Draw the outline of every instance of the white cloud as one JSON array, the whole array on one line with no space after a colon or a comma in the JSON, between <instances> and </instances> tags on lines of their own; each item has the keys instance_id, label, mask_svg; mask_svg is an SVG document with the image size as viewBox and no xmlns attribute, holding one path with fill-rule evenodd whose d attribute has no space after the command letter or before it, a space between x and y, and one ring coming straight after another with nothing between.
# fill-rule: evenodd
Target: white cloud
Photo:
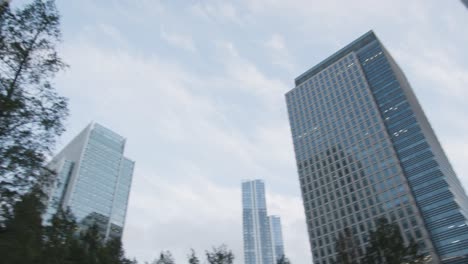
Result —
<instances>
[{"instance_id":1,"label":"white cloud","mask_svg":"<svg viewBox=\"0 0 468 264\"><path fill-rule=\"evenodd\" d=\"M161 26L160 31L160 35L163 40L164 40L168 43L176 47L184 49L188 51L195 52L196 48L193 40L191 36L172 32L167 32L163 26Z\"/></svg>"},{"instance_id":2,"label":"white cloud","mask_svg":"<svg viewBox=\"0 0 468 264\"><path fill-rule=\"evenodd\" d=\"M122 50L98 48L84 38L65 47L64 56L73 68L58 79L62 93L71 98L75 132L91 119L101 122L128 138L127 156L137 161L130 201L124 242L129 255L150 261L162 249L171 250L181 262L191 246L200 252L214 245L225 243L236 252L237 261L242 262L242 247L240 183L243 178L283 178L272 174L275 167L285 168L290 166L292 154L287 126L277 119L260 121L253 127L246 129L233 122L231 108L219 107L216 98L208 92L222 83L228 93L238 93L241 87L243 97L250 93L256 104L256 108L238 110L240 115L249 115L251 111L266 112L261 114L282 112L270 106L271 102L282 103L285 86L280 81L269 79L249 61L239 55L233 45L226 44L226 49L219 49L223 55L224 73L220 76L206 76L202 79L177 63L163 60L156 55L145 57ZM303 215L297 214L300 200L294 195L276 194L272 208L282 208L274 213L282 215L286 230L293 230L302 224L302 231L305 227ZM302 239L307 246L305 232L285 234L287 244L296 243Z\"/></svg>"},{"instance_id":3,"label":"white cloud","mask_svg":"<svg viewBox=\"0 0 468 264\"><path fill-rule=\"evenodd\" d=\"M162 249L172 250L178 262L183 262L191 246L197 249L200 256L212 245L226 243L236 252L236 263L243 263L242 247L240 181L246 178L264 178L267 186L269 212L282 216L286 251L294 264L311 263L310 249L306 229L283 94L292 87L293 78L370 28L374 28L403 68L417 92L449 155L464 182L468 184L466 162L467 128L462 121L468 111L462 99L466 98L467 68L463 34L459 34L466 16L454 13L453 3L417 1L323 1L315 3L308 1L253 0L237 2L202 1L185 10L177 3L143 0L134 2L121 1L113 8L93 8L88 21L92 31L81 30L82 36L73 31L81 26L81 19L66 34L64 55L71 68L59 78L57 83L61 93L70 98L71 112L69 131L61 142L65 143L91 120L100 122L127 137L127 156L137 161L125 233L125 247L130 255L149 261ZM160 40L197 55L188 58L179 50L157 49L161 45L147 46ZM112 46L99 41L98 32L105 34L106 39L123 40L125 45ZM283 77L267 69L273 65L286 70ZM166 24L153 38L147 29ZM450 34L440 38L434 31ZM437 108L427 102L438 102Z\"/></svg>"},{"instance_id":4,"label":"white cloud","mask_svg":"<svg viewBox=\"0 0 468 264\"><path fill-rule=\"evenodd\" d=\"M455 60L446 51L439 49L422 48L420 53L414 54L407 49L404 54L400 55L405 62L405 66L411 69L411 71L418 75L415 77L436 84L429 87L433 93L437 93L437 96L446 97L450 100L464 100L468 95L468 91L466 88L468 85L468 74L467 76L468 67L463 66Z\"/></svg>"},{"instance_id":5,"label":"white cloud","mask_svg":"<svg viewBox=\"0 0 468 264\"><path fill-rule=\"evenodd\" d=\"M295 71L294 63L292 63L292 58L288 49L285 42L283 35L278 33L274 33L265 43L265 47L269 50L270 56L272 63L276 65L286 69L291 72Z\"/></svg>"},{"instance_id":6,"label":"white cloud","mask_svg":"<svg viewBox=\"0 0 468 264\"><path fill-rule=\"evenodd\" d=\"M266 46L278 52L287 52L286 47L283 36L279 34L275 33L277 34L273 34L270 39L266 42Z\"/></svg>"},{"instance_id":7,"label":"white cloud","mask_svg":"<svg viewBox=\"0 0 468 264\"><path fill-rule=\"evenodd\" d=\"M98 25L98 27L100 31L101 32L113 40L113 41L122 42L124 41L124 38L119 30L113 26L108 24L102 23Z\"/></svg>"},{"instance_id":8,"label":"white cloud","mask_svg":"<svg viewBox=\"0 0 468 264\"><path fill-rule=\"evenodd\" d=\"M191 13L195 15L204 19L211 20L217 22L232 22L239 25L243 24L241 17L240 17L236 8L233 4L229 2L215 1L201 1L203 2L198 2L190 7Z\"/></svg>"},{"instance_id":9,"label":"white cloud","mask_svg":"<svg viewBox=\"0 0 468 264\"><path fill-rule=\"evenodd\" d=\"M377 16L396 16L398 12L405 8L404 3L408 5L405 1L400 0L395 4L387 2L377 2L370 0L360 0L351 2L336 0L330 0L325 2L315 3L310 1L304 0L283 1L279 0L246 0L245 5L253 12L260 14L265 14L280 13L284 16L296 16L299 20L314 13L320 17L337 18L337 17L342 18L354 16L357 20L356 14L363 14L367 15L361 19ZM322 22L317 25L324 25L327 23L341 23L342 21L331 19L325 21L310 17L309 22ZM380 10L385 10L385 12L380 12ZM308 23L305 19L304 23Z\"/></svg>"},{"instance_id":10,"label":"white cloud","mask_svg":"<svg viewBox=\"0 0 468 264\"><path fill-rule=\"evenodd\" d=\"M221 53L220 60L224 65L228 80L237 87L237 89L250 93L250 96L254 95L258 97L257 99L264 102L267 107L272 106L276 107L280 102L283 102L284 94L289 88L287 84L276 78L270 78L263 73L254 63L241 56L233 43L229 42L219 42L218 46Z\"/></svg>"},{"instance_id":11,"label":"white cloud","mask_svg":"<svg viewBox=\"0 0 468 264\"><path fill-rule=\"evenodd\" d=\"M239 225L241 210L238 200L241 196L238 188L227 188L218 186L207 180L203 175L199 175L199 169L195 168L186 169L187 177L183 182L175 183L170 180L170 175L156 175L152 172L147 172L152 175L138 181L140 193L132 196L132 206L130 207L127 228L125 235L125 244L130 254L137 254L142 259L151 260L161 250L171 250L181 263L185 261L183 257L188 253L190 248L196 249L199 254L203 254L204 250L223 243L227 244L236 254L238 259L241 255L242 250L238 242L242 233Z\"/></svg>"}]
</instances>

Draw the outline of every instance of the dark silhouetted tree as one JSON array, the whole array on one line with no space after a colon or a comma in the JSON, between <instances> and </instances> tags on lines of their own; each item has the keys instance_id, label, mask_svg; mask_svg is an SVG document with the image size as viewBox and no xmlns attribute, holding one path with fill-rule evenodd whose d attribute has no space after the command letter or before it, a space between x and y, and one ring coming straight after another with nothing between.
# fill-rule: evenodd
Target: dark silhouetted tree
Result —
<instances>
[{"instance_id":1,"label":"dark silhouetted tree","mask_svg":"<svg viewBox=\"0 0 468 264\"><path fill-rule=\"evenodd\" d=\"M87 260L86 250L85 250L83 242L77 237L78 238L72 240L68 245L68 251L69 253L67 259L68 260L63 263L70 264L87 264L86 260Z\"/></svg>"},{"instance_id":2,"label":"dark silhouetted tree","mask_svg":"<svg viewBox=\"0 0 468 264\"><path fill-rule=\"evenodd\" d=\"M92 264L100 264L102 256L104 249L103 238L100 233L99 228L96 224L94 224L83 232L81 236L81 242L85 252L84 257L85 263Z\"/></svg>"},{"instance_id":3,"label":"dark silhouetted tree","mask_svg":"<svg viewBox=\"0 0 468 264\"><path fill-rule=\"evenodd\" d=\"M4 0L0 0L0 21L3 19L4 13L5 15L9 8L9 1ZM1 32L0 34L1 36Z\"/></svg>"},{"instance_id":4,"label":"dark silhouetted tree","mask_svg":"<svg viewBox=\"0 0 468 264\"><path fill-rule=\"evenodd\" d=\"M380 263L391 264L399 264L404 263L411 264L424 263L424 256L418 253L418 246L413 240L407 246L405 244L398 225L394 223L389 223L386 218L378 218L376 225L376 230L370 232L369 239L369 243L366 249L365 264L372 264Z\"/></svg>"},{"instance_id":5,"label":"dark silhouetted tree","mask_svg":"<svg viewBox=\"0 0 468 264\"><path fill-rule=\"evenodd\" d=\"M200 261L196 255L195 250L193 249L191 249L191 253L187 256L188 258L188 260L189 264L200 264Z\"/></svg>"},{"instance_id":6,"label":"dark silhouetted tree","mask_svg":"<svg viewBox=\"0 0 468 264\"><path fill-rule=\"evenodd\" d=\"M115 238L110 240L106 243L106 245L102 248L101 259L101 263L106 264L123 264L132 263L130 260L125 257L125 254L123 249L121 240L119 238Z\"/></svg>"},{"instance_id":7,"label":"dark silhouetted tree","mask_svg":"<svg viewBox=\"0 0 468 264\"><path fill-rule=\"evenodd\" d=\"M290 260L284 255L283 255L278 259L276 264L291 264Z\"/></svg>"},{"instance_id":8,"label":"dark silhouetted tree","mask_svg":"<svg viewBox=\"0 0 468 264\"><path fill-rule=\"evenodd\" d=\"M72 256L72 250L80 245L74 245L75 239L76 241L77 226L75 218L69 209L65 210L60 209L50 220L50 224L44 227L44 258L45 263L55 264L56 263L78 263L78 259Z\"/></svg>"},{"instance_id":9,"label":"dark silhouetted tree","mask_svg":"<svg viewBox=\"0 0 468 264\"><path fill-rule=\"evenodd\" d=\"M359 263L359 246L358 242L352 233L351 229L345 228L342 233L341 231L336 240L335 245L337 256L335 262L337 264L355 264Z\"/></svg>"},{"instance_id":10,"label":"dark silhouetted tree","mask_svg":"<svg viewBox=\"0 0 468 264\"><path fill-rule=\"evenodd\" d=\"M222 245L218 247L213 247L212 251L206 251L206 255L208 263L211 264L232 264L234 259L234 255L231 250L228 249L226 245Z\"/></svg>"},{"instance_id":11,"label":"dark silhouetted tree","mask_svg":"<svg viewBox=\"0 0 468 264\"><path fill-rule=\"evenodd\" d=\"M152 263L153 264L175 264L174 258L173 257L170 251L162 251L160 254L159 258L154 260Z\"/></svg>"},{"instance_id":12,"label":"dark silhouetted tree","mask_svg":"<svg viewBox=\"0 0 468 264\"><path fill-rule=\"evenodd\" d=\"M7 5L1 5L0 10L0 134L0 203L12 206L21 194L30 189L40 178L46 159L54 145L57 136L61 134L64 130L63 122L68 113L67 106L67 100L57 94L51 81L55 74L66 67L56 51L56 45L60 42L61 33L59 27L59 15L53 0L34 0L20 9L13 10Z\"/></svg>"},{"instance_id":13,"label":"dark silhouetted tree","mask_svg":"<svg viewBox=\"0 0 468 264\"><path fill-rule=\"evenodd\" d=\"M48 225L43 226L42 216L44 207L42 203L40 188L34 187L31 192L21 197L7 213L3 225L0 230L0 263L17 264L31 263L36 264L136 264L136 261L131 261L125 257L120 238L104 241L98 226L94 225L78 234L77 224L73 215L70 210L59 210L51 219Z\"/></svg>"},{"instance_id":14,"label":"dark silhouetted tree","mask_svg":"<svg viewBox=\"0 0 468 264\"><path fill-rule=\"evenodd\" d=\"M43 232L41 214L42 214L43 206L38 196L39 190L34 189L33 191L22 196L19 201L15 203L10 213L5 215L4 225L0 231L0 258L3 263L13 264L36 263L40 263L42 258L43 238Z\"/></svg>"}]
</instances>

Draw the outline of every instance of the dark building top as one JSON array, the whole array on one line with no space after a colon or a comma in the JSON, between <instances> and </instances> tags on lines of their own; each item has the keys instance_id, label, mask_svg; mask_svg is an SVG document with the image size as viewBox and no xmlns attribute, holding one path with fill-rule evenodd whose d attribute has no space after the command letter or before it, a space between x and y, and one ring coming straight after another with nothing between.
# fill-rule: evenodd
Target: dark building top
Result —
<instances>
[{"instance_id":1,"label":"dark building top","mask_svg":"<svg viewBox=\"0 0 468 264\"><path fill-rule=\"evenodd\" d=\"M358 50L373 41L378 39L372 30L370 30L359 38L352 42L329 57L323 61L299 76L295 80L295 85L298 86L304 82L312 76L318 73L329 66L334 63L345 55L352 51ZM466 2L467 0L463 0Z\"/></svg>"}]
</instances>

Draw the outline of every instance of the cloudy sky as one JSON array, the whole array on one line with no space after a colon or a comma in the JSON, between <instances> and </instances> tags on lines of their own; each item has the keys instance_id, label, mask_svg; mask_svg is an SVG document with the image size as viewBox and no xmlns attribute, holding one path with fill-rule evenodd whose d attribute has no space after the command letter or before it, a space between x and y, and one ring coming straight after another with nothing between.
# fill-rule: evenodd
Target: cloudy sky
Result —
<instances>
[{"instance_id":1,"label":"cloudy sky","mask_svg":"<svg viewBox=\"0 0 468 264\"><path fill-rule=\"evenodd\" d=\"M266 181L268 211L282 217L286 253L294 264L311 263L311 258L284 99L284 94L293 87L293 79L340 48L372 28L404 70L462 182L468 186L468 59L468 10L459 1L429 0L356 1L336 0L240 0L234 1L184 0L56 0L62 16L63 34L61 53L71 67L57 78L56 85L59 92L70 99L71 116L67 121L68 130L59 141L58 148L62 147L92 120L100 123L127 137L126 155L136 162L124 238L126 254L142 261L151 261L162 250L171 250L178 263L183 263L191 247L200 254L215 245L226 244L234 251L237 263L243 264L242 245L240 182L244 179L260 178Z\"/></svg>"}]
</instances>

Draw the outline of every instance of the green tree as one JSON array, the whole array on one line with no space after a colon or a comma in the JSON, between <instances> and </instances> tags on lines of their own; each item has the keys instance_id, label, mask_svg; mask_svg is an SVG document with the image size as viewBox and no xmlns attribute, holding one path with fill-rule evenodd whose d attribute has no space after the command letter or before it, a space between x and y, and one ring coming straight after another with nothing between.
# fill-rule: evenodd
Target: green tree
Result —
<instances>
[{"instance_id":1,"label":"green tree","mask_svg":"<svg viewBox=\"0 0 468 264\"><path fill-rule=\"evenodd\" d=\"M51 219L49 224L44 229L45 236L44 237L44 254L43 258L46 263L50 264L75 263L79 263L77 257L72 255L72 251L77 249L79 246L76 240L77 225L74 217L70 209L64 210L60 209Z\"/></svg>"},{"instance_id":2,"label":"green tree","mask_svg":"<svg viewBox=\"0 0 468 264\"><path fill-rule=\"evenodd\" d=\"M125 257L125 254L122 245L121 239L119 238L116 238L109 240L103 248L101 255L101 263L106 264L128 264L135 263Z\"/></svg>"},{"instance_id":3,"label":"green tree","mask_svg":"<svg viewBox=\"0 0 468 264\"><path fill-rule=\"evenodd\" d=\"M99 227L95 224L83 231L80 237L81 242L84 249L84 254L83 259L86 260L82 263L93 264L100 264L102 256L104 249L103 238L99 231Z\"/></svg>"},{"instance_id":4,"label":"green tree","mask_svg":"<svg viewBox=\"0 0 468 264\"><path fill-rule=\"evenodd\" d=\"M211 264L232 264L234 259L234 255L231 250L228 249L226 245L222 245L218 247L213 247L212 251L206 251L206 255L208 263Z\"/></svg>"},{"instance_id":5,"label":"green tree","mask_svg":"<svg viewBox=\"0 0 468 264\"><path fill-rule=\"evenodd\" d=\"M135 258L132 260L127 259L127 260L122 263L125 264L138 264L138 262Z\"/></svg>"},{"instance_id":6,"label":"green tree","mask_svg":"<svg viewBox=\"0 0 468 264\"><path fill-rule=\"evenodd\" d=\"M291 264L290 260L284 255L283 255L278 259L276 264Z\"/></svg>"},{"instance_id":7,"label":"green tree","mask_svg":"<svg viewBox=\"0 0 468 264\"><path fill-rule=\"evenodd\" d=\"M9 1L1 0L0 1L0 20L4 19L3 18L4 13L5 14L9 7Z\"/></svg>"},{"instance_id":8,"label":"green tree","mask_svg":"<svg viewBox=\"0 0 468 264\"><path fill-rule=\"evenodd\" d=\"M351 229L347 228L340 232L336 241L335 246L337 254L336 258L335 263L340 264L355 264L359 263L359 247L358 242L352 233Z\"/></svg>"},{"instance_id":9,"label":"green tree","mask_svg":"<svg viewBox=\"0 0 468 264\"><path fill-rule=\"evenodd\" d=\"M52 81L55 74L66 67L56 50L56 46L60 41L61 36L59 15L53 0L34 0L20 9L12 10L7 3L0 7L0 171L0 203L12 206L21 194L30 189L39 178L44 167L46 158L50 153L56 139L64 130L63 122L68 113L67 100L56 93Z\"/></svg>"},{"instance_id":10,"label":"green tree","mask_svg":"<svg viewBox=\"0 0 468 264\"><path fill-rule=\"evenodd\" d=\"M136 260L130 260L125 257L122 243L120 238L116 238L105 241L99 229L98 225L94 224L82 232L79 237L76 233L76 228L71 240L64 245L66 251L68 252L66 261L56 263L79 264L137 264Z\"/></svg>"},{"instance_id":11,"label":"green tree","mask_svg":"<svg viewBox=\"0 0 468 264\"><path fill-rule=\"evenodd\" d=\"M161 251L159 258L153 261L152 264L175 264L174 258L173 257L170 251Z\"/></svg>"},{"instance_id":12,"label":"green tree","mask_svg":"<svg viewBox=\"0 0 468 264\"><path fill-rule=\"evenodd\" d=\"M370 232L369 239L369 243L366 249L365 264L399 264L403 263L410 264L424 263L424 256L418 253L418 245L412 240L409 245L405 245L404 241L399 228L397 224L388 222L387 218L379 218L377 221L376 230Z\"/></svg>"},{"instance_id":13,"label":"green tree","mask_svg":"<svg viewBox=\"0 0 468 264\"><path fill-rule=\"evenodd\" d=\"M82 240L77 237L74 238L68 245L68 253L69 251L68 257L64 264L87 264L86 260L87 260L86 250L85 249Z\"/></svg>"},{"instance_id":14,"label":"green tree","mask_svg":"<svg viewBox=\"0 0 468 264\"><path fill-rule=\"evenodd\" d=\"M0 258L3 263L13 264L36 263L40 263L42 258L43 236L42 222L41 215L43 210L43 206L39 198L38 200L40 190L36 189L22 196L18 202L13 207L10 213L5 215L4 225L0 231Z\"/></svg>"},{"instance_id":15,"label":"green tree","mask_svg":"<svg viewBox=\"0 0 468 264\"><path fill-rule=\"evenodd\" d=\"M138 260L137 262L136 258L132 259L134 260L127 259L121 263L125 264L138 264Z\"/></svg>"},{"instance_id":16,"label":"green tree","mask_svg":"<svg viewBox=\"0 0 468 264\"><path fill-rule=\"evenodd\" d=\"M191 253L187 256L188 258L188 260L189 264L199 264L200 262L200 261L196 255L195 250L193 249L191 249Z\"/></svg>"}]
</instances>

